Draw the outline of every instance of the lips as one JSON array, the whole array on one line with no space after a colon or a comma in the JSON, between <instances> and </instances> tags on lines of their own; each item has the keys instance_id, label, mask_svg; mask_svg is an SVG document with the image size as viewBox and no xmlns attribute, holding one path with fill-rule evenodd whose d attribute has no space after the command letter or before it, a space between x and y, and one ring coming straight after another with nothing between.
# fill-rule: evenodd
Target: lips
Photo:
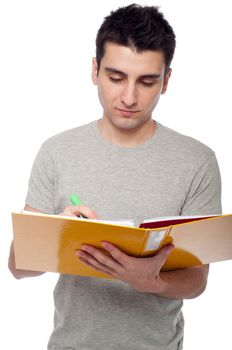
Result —
<instances>
[{"instance_id":1,"label":"lips","mask_svg":"<svg viewBox=\"0 0 232 350\"><path fill-rule=\"evenodd\" d=\"M127 110L119 108L117 108L118 110L123 112L130 113L135 113L139 111L130 110Z\"/></svg>"},{"instance_id":2,"label":"lips","mask_svg":"<svg viewBox=\"0 0 232 350\"><path fill-rule=\"evenodd\" d=\"M115 109L118 111L118 112L120 116L124 117L128 117L128 118L132 116L139 111L130 110L126 110L118 108Z\"/></svg>"}]
</instances>

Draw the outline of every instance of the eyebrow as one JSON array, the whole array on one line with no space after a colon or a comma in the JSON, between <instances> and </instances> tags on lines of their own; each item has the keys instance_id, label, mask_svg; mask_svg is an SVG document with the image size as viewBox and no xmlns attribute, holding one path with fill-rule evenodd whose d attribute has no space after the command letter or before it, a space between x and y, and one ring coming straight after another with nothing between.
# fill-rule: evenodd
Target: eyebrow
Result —
<instances>
[{"instance_id":1,"label":"eyebrow","mask_svg":"<svg viewBox=\"0 0 232 350\"><path fill-rule=\"evenodd\" d=\"M128 75L124 72L111 67L105 67L104 70L105 71L109 73L113 73L121 75L121 76L128 77ZM146 74L139 76L139 79L156 79L160 78L161 75L156 73L154 74Z\"/></svg>"}]
</instances>

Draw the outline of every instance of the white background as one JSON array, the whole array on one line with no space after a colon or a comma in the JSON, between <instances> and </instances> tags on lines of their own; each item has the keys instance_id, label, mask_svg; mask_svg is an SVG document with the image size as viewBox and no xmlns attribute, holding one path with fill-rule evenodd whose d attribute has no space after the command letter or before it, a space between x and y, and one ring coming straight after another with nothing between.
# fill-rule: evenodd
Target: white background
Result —
<instances>
[{"instance_id":1,"label":"white background","mask_svg":"<svg viewBox=\"0 0 232 350\"><path fill-rule=\"evenodd\" d=\"M98 101L96 87L92 85L90 76L91 66L91 59L95 54L95 35L104 17L113 9L131 3L127 1L50 1L12 1L0 1L0 111L1 119L0 138L1 166L0 177L1 194L0 215L1 219L0 250L0 326L1 332L0 349L11 350L17 348L27 350L44 350L52 328L53 316L53 304L52 293L57 275L50 273L37 278L15 281L7 269L8 250L12 235L10 212L23 208L31 166L40 145L47 138L59 132L88 122L101 117L101 109ZM173 73L167 93L162 97L158 106L153 115L161 123L204 142L216 152L221 171L223 186L223 213L232 213L231 198L232 194L231 139L231 35L230 0L210 1L159 0L159 1L139 1L143 5L159 5L177 34L177 46L175 58L172 65ZM212 264L207 291L198 298L184 302L184 311L186 323L185 334L185 350L204 349L231 349L232 276L231 272L232 262Z\"/></svg>"}]
</instances>

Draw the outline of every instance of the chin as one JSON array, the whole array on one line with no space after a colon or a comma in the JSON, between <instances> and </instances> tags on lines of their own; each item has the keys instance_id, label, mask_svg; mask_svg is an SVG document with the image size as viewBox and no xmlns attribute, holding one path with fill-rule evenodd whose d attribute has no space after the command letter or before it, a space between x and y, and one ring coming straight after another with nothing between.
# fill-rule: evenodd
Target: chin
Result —
<instances>
[{"instance_id":1,"label":"chin","mask_svg":"<svg viewBox=\"0 0 232 350\"><path fill-rule=\"evenodd\" d=\"M133 118L133 116L131 117L113 118L111 121L112 125L117 128L119 129L126 130L138 129L148 122L148 119L138 120L137 118Z\"/></svg>"},{"instance_id":2,"label":"chin","mask_svg":"<svg viewBox=\"0 0 232 350\"><path fill-rule=\"evenodd\" d=\"M115 127L122 130L131 130L137 128L143 124L141 124L135 121L131 120L124 120L122 121L115 122L113 123L114 127Z\"/></svg>"}]
</instances>

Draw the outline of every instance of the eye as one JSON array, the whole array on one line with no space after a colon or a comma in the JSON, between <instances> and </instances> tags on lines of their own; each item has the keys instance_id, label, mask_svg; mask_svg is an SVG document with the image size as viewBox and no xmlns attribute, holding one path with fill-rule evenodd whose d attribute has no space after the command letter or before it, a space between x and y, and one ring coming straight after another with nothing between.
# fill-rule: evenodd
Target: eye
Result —
<instances>
[{"instance_id":1,"label":"eye","mask_svg":"<svg viewBox=\"0 0 232 350\"><path fill-rule=\"evenodd\" d=\"M110 80L115 83L119 83L124 79L118 78L117 78L109 77Z\"/></svg>"},{"instance_id":2,"label":"eye","mask_svg":"<svg viewBox=\"0 0 232 350\"><path fill-rule=\"evenodd\" d=\"M141 84L146 87L150 87L154 85L156 83L154 82L150 82L150 83L142 81L141 80Z\"/></svg>"}]
</instances>

